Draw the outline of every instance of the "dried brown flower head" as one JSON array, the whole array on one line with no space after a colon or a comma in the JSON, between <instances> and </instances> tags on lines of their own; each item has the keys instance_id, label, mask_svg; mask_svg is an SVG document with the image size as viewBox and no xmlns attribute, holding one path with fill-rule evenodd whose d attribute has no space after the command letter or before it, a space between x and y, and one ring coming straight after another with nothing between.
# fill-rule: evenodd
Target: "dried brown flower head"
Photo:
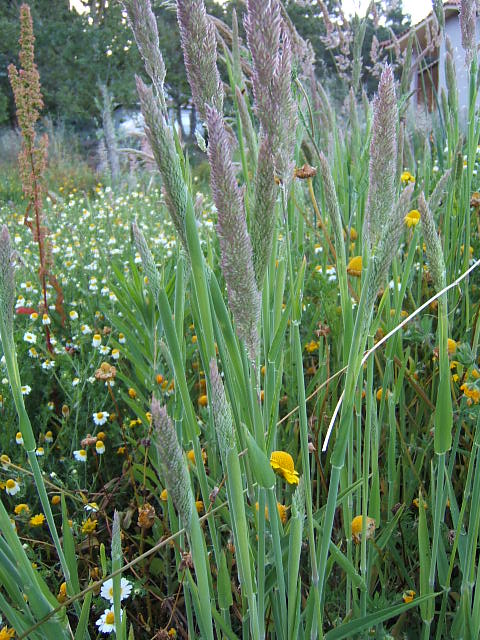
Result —
<instances>
[{"instance_id":1,"label":"dried brown flower head","mask_svg":"<svg viewBox=\"0 0 480 640\"><path fill-rule=\"evenodd\" d=\"M98 380L110 380L116 378L116 368L108 363L104 361L100 366L95 373L95 378Z\"/></svg>"},{"instance_id":2,"label":"dried brown flower head","mask_svg":"<svg viewBox=\"0 0 480 640\"><path fill-rule=\"evenodd\" d=\"M155 508L146 501L138 510L138 518L137 522L138 526L144 529L149 529L153 526L155 518Z\"/></svg>"},{"instance_id":3,"label":"dried brown flower head","mask_svg":"<svg viewBox=\"0 0 480 640\"><path fill-rule=\"evenodd\" d=\"M294 172L294 176L299 179L303 180L315 177L317 173L317 168L305 163L301 168L295 168Z\"/></svg>"},{"instance_id":4,"label":"dried brown flower head","mask_svg":"<svg viewBox=\"0 0 480 640\"><path fill-rule=\"evenodd\" d=\"M472 193L470 202L470 206L474 208L478 211L480 208L480 192L476 191Z\"/></svg>"},{"instance_id":5,"label":"dried brown flower head","mask_svg":"<svg viewBox=\"0 0 480 640\"><path fill-rule=\"evenodd\" d=\"M88 435L81 441L81 447L85 450L88 446L93 445L97 442L97 437L90 434L86 434Z\"/></svg>"}]
</instances>

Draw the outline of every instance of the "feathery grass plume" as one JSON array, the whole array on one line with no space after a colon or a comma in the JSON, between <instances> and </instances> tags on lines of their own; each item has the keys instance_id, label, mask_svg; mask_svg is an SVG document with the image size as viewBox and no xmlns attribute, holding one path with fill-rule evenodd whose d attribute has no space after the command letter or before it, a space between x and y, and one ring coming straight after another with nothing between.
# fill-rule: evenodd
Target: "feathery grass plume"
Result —
<instances>
[{"instance_id":1,"label":"feathery grass plume","mask_svg":"<svg viewBox=\"0 0 480 640\"><path fill-rule=\"evenodd\" d=\"M3 225L0 234L0 322L2 326L1 336L3 340L11 340L13 344L13 326L15 295L15 271L13 259L13 254L10 236L6 225Z\"/></svg>"},{"instance_id":2,"label":"feathery grass plume","mask_svg":"<svg viewBox=\"0 0 480 640\"><path fill-rule=\"evenodd\" d=\"M218 212L217 230L220 242L222 271L226 282L230 309L233 314L239 337L245 341L250 358L255 359L258 347L258 338L257 325L260 314L260 296L256 285L251 244L247 229L243 199L235 177L231 156L231 143L226 131L222 115L215 108L207 106L206 111L209 137L208 156L211 169L211 187L214 202Z\"/></svg>"},{"instance_id":3,"label":"feathery grass plume","mask_svg":"<svg viewBox=\"0 0 480 640\"><path fill-rule=\"evenodd\" d=\"M344 247L343 228L338 200L333 179L328 161L326 157L323 153L319 153L320 171L322 177L326 206L331 223L333 227L337 252L341 251L341 247Z\"/></svg>"},{"instance_id":4,"label":"feathery grass plume","mask_svg":"<svg viewBox=\"0 0 480 640\"><path fill-rule=\"evenodd\" d=\"M127 14L127 19L132 30L140 53L144 61L145 68L156 90L156 93L161 105L162 111L166 112L166 108L164 94L164 83L166 72L164 61L159 46L158 28L155 16L152 10L150 0L122 0L122 5Z\"/></svg>"},{"instance_id":5,"label":"feathery grass plume","mask_svg":"<svg viewBox=\"0 0 480 640\"><path fill-rule=\"evenodd\" d=\"M255 179L254 199L251 232L255 277L258 290L262 289L265 274L270 257L273 237L273 233L276 221L275 210L275 204L277 199L278 187L274 180L273 157L269 136L263 136L260 145L257 162L257 168Z\"/></svg>"},{"instance_id":6,"label":"feathery grass plume","mask_svg":"<svg viewBox=\"0 0 480 640\"><path fill-rule=\"evenodd\" d=\"M277 175L288 188L292 179L294 164L293 156L297 118L296 106L291 91L291 76L292 54L290 39L282 22L278 0L247 0L247 14L244 20L248 44L252 57L253 74L252 79L255 108L256 113L261 125L262 135L270 136L270 144L274 154L274 169Z\"/></svg>"},{"instance_id":7,"label":"feathery grass plume","mask_svg":"<svg viewBox=\"0 0 480 640\"><path fill-rule=\"evenodd\" d=\"M231 410L226 397L224 387L215 359L213 357L210 362L211 402L213 417L223 464L225 464L228 451L233 448L235 444L235 440Z\"/></svg>"},{"instance_id":8,"label":"feathery grass plume","mask_svg":"<svg viewBox=\"0 0 480 640\"><path fill-rule=\"evenodd\" d=\"M255 111L261 125L251 229L255 268L255 275L258 288L261 289L271 250L273 232L275 225L275 205L277 194L277 188L274 182L275 174L279 177L287 192L291 184L294 166L295 135L297 120L297 113L291 90L291 77L292 55L290 40L280 14L280 6L277 0L247 0L247 14L244 21L249 48L251 52L253 72L252 79Z\"/></svg>"},{"instance_id":9,"label":"feathery grass plume","mask_svg":"<svg viewBox=\"0 0 480 640\"><path fill-rule=\"evenodd\" d=\"M446 285L446 271L442 247L436 228L432 212L425 199L423 192L421 192L418 201L418 206L421 216L424 237L427 257L435 289L438 291L442 290Z\"/></svg>"},{"instance_id":10,"label":"feathery grass plume","mask_svg":"<svg viewBox=\"0 0 480 640\"><path fill-rule=\"evenodd\" d=\"M131 226L134 243L141 257L142 262L145 274L147 278L147 284L153 293L155 301L159 302L160 280L158 271L152 254L148 246L144 236L136 221L134 221Z\"/></svg>"},{"instance_id":11,"label":"feathery grass plume","mask_svg":"<svg viewBox=\"0 0 480 640\"><path fill-rule=\"evenodd\" d=\"M476 50L476 13L477 11L476 0L461 0L459 17L461 30L462 46L465 51L465 65L469 67Z\"/></svg>"},{"instance_id":12,"label":"feathery grass plume","mask_svg":"<svg viewBox=\"0 0 480 640\"><path fill-rule=\"evenodd\" d=\"M395 91L393 71L391 66L387 65L381 75L377 94L374 100L374 111L372 129L372 138L370 148L369 185L368 196L364 224L364 232L370 250L374 250L391 213L394 201L396 185L395 180L396 176L397 146L396 132L398 113Z\"/></svg>"},{"instance_id":13,"label":"feathery grass plume","mask_svg":"<svg viewBox=\"0 0 480 640\"><path fill-rule=\"evenodd\" d=\"M187 189L183 177L179 159L175 149L175 145L172 132L162 111L160 103L153 93L152 89L146 85L140 78L136 76L137 91L140 99L141 110L144 117L147 137L164 183L165 198L174 226L188 255L185 228L185 218L188 198Z\"/></svg>"},{"instance_id":14,"label":"feathery grass plume","mask_svg":"<svg viewBox=\"0 0 480 640\"><path fill-rule=\"evenodd\" d=\"M176 432L172 421L168 415L166 407L162 407L157 399L153 398L151 404L151 410L153 421L157 436L156 443L159 457L165 472L165 480L168 492L181 518L183 526L189 531L194 507L194 503L190 480L185 460L177 438Z\"/></svg>"},{"instance_id":15,"label":"feathery grass plume","mask_svg":"<svg viewBox=\"0 0 480 640\"><path fill-rule=\"evenodd\" d=\"M273 87L274 76L278 63L278 57L282 25L278 0L247 0L247 14L244 20L244 26L246 31L248 44L252 56L253 70L252 80L253 84L253 91L256 113L264 129L271 134L277 123L271 119L272 96L270 93Z\"/></svg>"},{"instance_id":16,"label":"feathery grass plume","mask_svg":"<svg viewBox=\"0 0 480 640\"><path fill-rule=\"evenodd\" d=\"M395 256L405 225L404 219L409 209L411 199L414 189L414 184L410 184L404 188L384 226L380 231L380 235L375 252L371 259L375 260L375 265L374 276L371 283L365 283L372 288L369 292L372 309L379 290L384 284L392 261Z\"/></svg>"},{"instance_id":17,"label":"feathery grass plume","mask_svg":"<svg viewBox=\"0 0 480 640\"><path fill-rule=\"evenodd\" d=\"M457 114L458 98L458 92L457 88L456 77L453 48L448 35L446 38L446 46L447 52L445 58L445 72L448 95L448 103L452 114Z\"/></svg>"},{"instance_id":18,"label":"feathery grass plume","mask_svg":"<svg viewBox=\"0 0 480 640\"><path fill-rule=\"evenodd\" d=\"M217 66L217 58L215 28L207 15L203 0L177 0L177 16L180 29L181 41L188 80L192 91L192 95L195 105L203 120L206 120L206 105L212 106L222 113L223 99L223 88Z\"/></svg>"}]
</instances>

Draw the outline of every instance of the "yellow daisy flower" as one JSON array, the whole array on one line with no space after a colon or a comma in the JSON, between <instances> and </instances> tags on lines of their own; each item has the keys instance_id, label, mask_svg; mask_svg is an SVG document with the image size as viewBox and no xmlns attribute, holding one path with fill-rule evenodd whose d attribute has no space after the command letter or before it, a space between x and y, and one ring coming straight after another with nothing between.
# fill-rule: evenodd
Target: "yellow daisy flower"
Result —
<instances>
[{"instance_id":1,"label":"yellow daisy flower","mask_svg":"<svg viewBox=\"0 0 480 640\"><path fill-rule=\"evenodd\" d=\"M359 515L354 518L351 523L352 537L353 541L357 544L361 543L361 539L363 524L363 516ZM367 517L366 528L366 539L372 538L374 536L376 525L374 518Z\"/></svg>"},{"instance_id":2,"label":"yellow daisy flower","mask_svg":"<svg viewBox=\"0 0 480 640\"><path fill-rule=\"evenodd\" d=\"M353 256L350 260L347 266L347 273L354 277L360 277L362 270L362 256Z\"/></svg>"},{"instance_id":3,"label":"yellow daisy flower","mask_svg":"<svg viewBox=\"0 0 480 640\"><path fill-rule=\"evenodd\" d=\"M299 475L294 466L294 462L292 457L289 453L282 451L273 451L270 458L270 463L274 471L275 471L280 475L290 484L298 484L299 480Z\"/></svg>"},{"instance_id":4,"label":"yellow daisy flower","mask_svg":"<svg viewBox=\"0 0 480 640\"><path fill-rule=\"evenodd\" d=\"M415 210L410 210L407 214L404 219L405 224L410 228L415 226L419 223L420 219L420 213L418 210L414 209Z\"/></svg>"}]
</instances>

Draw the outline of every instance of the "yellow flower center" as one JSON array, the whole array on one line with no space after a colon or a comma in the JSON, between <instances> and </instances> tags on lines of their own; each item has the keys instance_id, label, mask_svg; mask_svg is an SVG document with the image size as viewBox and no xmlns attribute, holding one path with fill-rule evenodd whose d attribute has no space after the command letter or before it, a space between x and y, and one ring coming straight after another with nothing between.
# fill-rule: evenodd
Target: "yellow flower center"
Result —
<instances>
[{"instance_id":1,"label":"yellow flower center","mask_svg":"<svg viewBox=\"0 0 480 640\"><path fill-rule=\"evenodd\" d=\"M106 614L105 620L106 624L112 625L114 622L114 612L110 611Z\"/></svg>"}]
</instances>

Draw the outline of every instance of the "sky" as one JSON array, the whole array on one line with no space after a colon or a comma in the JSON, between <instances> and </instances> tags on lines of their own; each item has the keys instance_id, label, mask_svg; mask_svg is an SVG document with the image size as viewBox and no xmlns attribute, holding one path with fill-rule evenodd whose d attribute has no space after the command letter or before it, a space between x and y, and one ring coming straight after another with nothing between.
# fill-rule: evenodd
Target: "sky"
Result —
<instances>
[{"instance_id":1,"label":"sky","mask_svg":"<svg viewBox=\"0 0 480 640\"><path fill-rule=\"evenodd\" d=\"M409 13L412 17L412 23L416 24L429 14L432 9L432 4L431 0L403 0L403 9L405 13ZM345 13L352 14L356 12L360 15L363 15L368 7L370 0L342 0L342 5Z\"/></svg>"}]
</instances>

